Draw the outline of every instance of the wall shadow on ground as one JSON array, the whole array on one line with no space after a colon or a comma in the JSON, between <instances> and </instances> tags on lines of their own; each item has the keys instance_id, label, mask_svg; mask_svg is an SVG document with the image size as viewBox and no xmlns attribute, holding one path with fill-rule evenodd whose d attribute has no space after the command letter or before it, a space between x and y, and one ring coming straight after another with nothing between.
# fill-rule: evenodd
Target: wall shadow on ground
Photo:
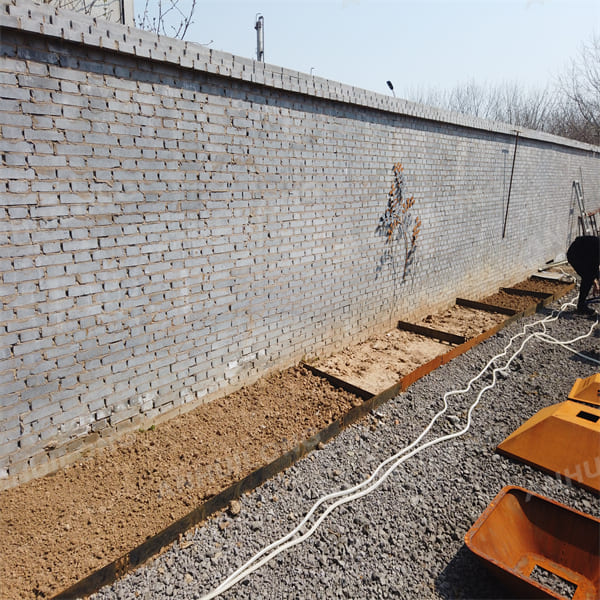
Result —
<instances>
[{"instance_id":1,"label":"wall shadow on ground","mask_svg":"<svg viewBox=\"0 0 600 600\"><path fill-rule=\"evenodd\" d=\"M507 593L469 549L463 544L459 550L435 581L436 589L442 598L449 600L454 600L459 598L485 600L503 600L507 599Z\"/></svg>"}]
</instances>

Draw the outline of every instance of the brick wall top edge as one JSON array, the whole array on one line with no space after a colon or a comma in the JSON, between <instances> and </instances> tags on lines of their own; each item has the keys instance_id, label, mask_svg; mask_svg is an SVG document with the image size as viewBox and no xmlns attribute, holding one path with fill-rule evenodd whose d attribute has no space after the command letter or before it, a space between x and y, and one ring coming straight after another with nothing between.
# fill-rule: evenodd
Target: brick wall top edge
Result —
<instances>
[{"instance_id":1,"label":"brick wall top edge","mask_svg":"<svg viewBox=\"0 0 600 600\"><path fill-rule=\"evenodd\" d=\"M133 27L112 23L64 9L58 9L45 4L39 5L30 0L0 0L0 27L34 33L151 59L242 80L316 97L456 126L513 136L517 129L512 125L447 111L374 92L270 64L208 48L199 44L161 36ZM520 137L600 153L600 147L530 129L518 128Z\"/></svg>"}]
</instances>

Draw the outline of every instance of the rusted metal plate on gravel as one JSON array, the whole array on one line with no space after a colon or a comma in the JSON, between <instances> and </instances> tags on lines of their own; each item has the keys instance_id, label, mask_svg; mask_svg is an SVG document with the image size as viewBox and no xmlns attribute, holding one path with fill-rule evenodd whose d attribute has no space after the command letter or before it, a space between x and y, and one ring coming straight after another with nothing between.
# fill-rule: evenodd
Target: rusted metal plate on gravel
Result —
<instances>
[{"instance_id":1,"label":"rusted metal plate on gravel","mask_svg":"<svg viewBox=\"0 0 600 600\"><path fill-rule=\"evenodd\" d=\"M466 534L465 541L467 546L499 581L518 598L545 598L581 600L596 600L600 595L600 519L591 516L517 486L507 486L502 489Z\"/></svg>"},{"instance_id":2,"label":"rusted metal plate on gravel","mask_svg":"<svg viewBox=\"0 0 600 600\"><path fill-rule=\"evenodd\" d=\"M577 379L570 392L568 398L571 400L600 406L600 372L583 379Z\"/></svg>"},{"instance_id":3,"label":"rusted metal plate on gravel","mask_svg":"<svg viewBox=\"0 0 600 600\"><path fill-rule=\"evenodd\" d=\"M541 409L497 446L497 451L512 458L539 468L547 472L560 476L597 494L600 493L600 409L587 406L577 402L567 401Z\"/></svg>"}]
</instances>

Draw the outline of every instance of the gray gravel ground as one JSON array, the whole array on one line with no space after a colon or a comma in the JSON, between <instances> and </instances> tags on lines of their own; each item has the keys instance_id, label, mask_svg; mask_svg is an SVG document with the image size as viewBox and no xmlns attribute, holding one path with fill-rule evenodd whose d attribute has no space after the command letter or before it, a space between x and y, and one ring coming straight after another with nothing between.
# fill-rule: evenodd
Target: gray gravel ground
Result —
<instances>
[{"instance_id":1,"label":"gray gravel ground","mask_svg":"<svg viewBox=\"0 0 600 600\"><path fill-rule=\"evenodd\" d=\"M494 453L496 445L541 408L566 400L575 379L600 371L598 365L585 361L565 349L533 339L492 390L486 392L474 413L472 428L463 436L427 449L406 461L372 494L335 510L309 540L283 553L220 597L225 598L321 598L405 598L410 599L503 598L507 595L464 545L464 534L503 486L517 484L593 515L600 516L599 499L584 490L560 482L554 477ZM433 372L360 423L349 428L331 443L241 499L241 514L220 513L155 560L93 596L94 600L123 599L201 598L255 553L293 528L321 495L363 481L381 461L414 440L442 405L443 393L463 386L527 324L542 319L549 311L517 322L459 358ZM467 411L480 389L492 380L489 375L476 383L474 392L450 398L450 409L425 440L462 429L466 423ZM594 322L569 312L548 326L548 332L562 341L587 333ZM600 325L589 337L573 344L576 349L600 360Z\"/></svg>"}]
</instances>

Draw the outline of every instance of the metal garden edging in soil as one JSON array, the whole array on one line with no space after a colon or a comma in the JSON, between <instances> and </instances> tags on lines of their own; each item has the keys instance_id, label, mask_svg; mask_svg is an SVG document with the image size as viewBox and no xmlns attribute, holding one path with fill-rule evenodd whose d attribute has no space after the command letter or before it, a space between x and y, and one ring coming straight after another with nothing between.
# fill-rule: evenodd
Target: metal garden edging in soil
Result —
<instances>
[{"instance_id":1,"label":"metal garden edging in soil","mask_svg":"<svg viewBox=\"0 0 600 600\"><path fill-rule=\"evenodd\" d=\"M459 345L467 341L466 337L418 325L403 321L399 321L397 325L399 329L419 334L453 344Z\"/></svg>"},{"instance_id":2,"label":"metal garden edging in soil","mask_svg":"<svg viewBox=\"0 0 600 600\"><path fill-rule=\"evenodd\" d=\"M494 312L511 316L522 316L516 310L509 308L498 306L493 305L481 302L468 299L460 298L456 298L456 304L460 306L481 310L489 312Z\"/></svg>"},{"instance_id":3,"label":"metal garden edging in soil","mask_svg":"<svg viewBox=\"0 0 600 600\"><path fill-rule=\"evenodd\" d=\"M544 294L545 298L518 313L513 310L457 298L456 304L509 315L507 319L479 335L456 346L449 351L435 358L403 377L400 381L377 395L361 389L341 379L323 372L308 363L301 364L315 375L323 377L335 386L346 390L363 399L363 403L355 407L320 431L267 465L258 468L245 477L201 504L190 512L124 555L91 573L65 590L53 596L51 600L63 600L88 596L96 592L102 587L112 583L154 556L188 530L225 507L244 493L257 487L280 472L290 467L322 443L326 442L382 404L405 390L416 381L482 342L519 318L530 315L574 289L573 283L567 290L553 294ZM454 335L434 330L429 330L433 335ZM527 294L535 296L539 293Z\"/></svg>"}]
</instances>

